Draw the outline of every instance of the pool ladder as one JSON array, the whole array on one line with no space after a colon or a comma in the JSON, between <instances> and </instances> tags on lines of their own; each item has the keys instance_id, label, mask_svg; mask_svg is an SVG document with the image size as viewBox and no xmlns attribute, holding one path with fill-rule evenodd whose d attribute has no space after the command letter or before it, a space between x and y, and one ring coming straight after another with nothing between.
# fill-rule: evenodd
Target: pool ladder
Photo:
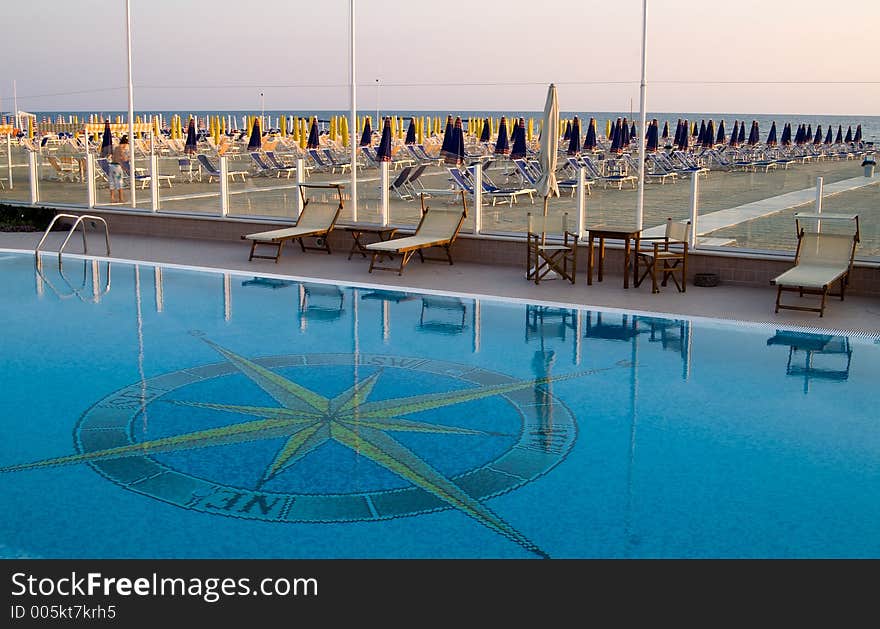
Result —
<instances>
[{"instance_id":1,"label":"pool ladder","mask_svg":"<svg viewBox=\"0 0 880 629\"><path fill-rule=\"evenodd\" d=\"M95 222L99 222L103 225L106 245L106 255L110 255L111 250L110 243L109 229L107 223L102 217L91 215L76 215L60 213L54 217L45 231L35 250L35 257L39 259L40 250L56 222L62 218L75 219L67 235L58 251L59 266L61 263L63 251L77 227L81 228L83 243L83 253L87 253L87 240L84 221L89 220Z\"/></svg>"}]
</instances>

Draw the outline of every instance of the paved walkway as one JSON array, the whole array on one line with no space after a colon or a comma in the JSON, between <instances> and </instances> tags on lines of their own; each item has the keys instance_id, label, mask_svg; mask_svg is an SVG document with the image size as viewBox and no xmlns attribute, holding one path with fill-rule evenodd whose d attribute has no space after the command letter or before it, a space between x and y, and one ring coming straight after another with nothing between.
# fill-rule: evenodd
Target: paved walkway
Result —
<instances>
[{"instance_id":1,"label":"paved walkway","mask_svg":"<svg viewBox=\"0 0 880 629\"><path fill-rule=\"evenodd\" d=\"M807 188L699 216L697 227L697 236L703 236L712 232L803 205L814 202L816 195L816 188ZM861 176L825 185L823 189L825 197L880 183L880 177L869 178ZM643 230L643 237L662 237L665 233L665 224ZM699 244L715 246L730 242L730 239L700 237Z\"/></svg>"}]
</instances>

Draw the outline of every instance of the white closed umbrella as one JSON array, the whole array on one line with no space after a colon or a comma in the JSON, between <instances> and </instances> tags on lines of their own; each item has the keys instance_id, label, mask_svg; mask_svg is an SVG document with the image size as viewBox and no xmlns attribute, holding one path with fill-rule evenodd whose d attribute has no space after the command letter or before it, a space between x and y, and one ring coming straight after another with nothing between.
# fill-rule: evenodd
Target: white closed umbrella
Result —
<instances>
[{"instance_id":1,"label":"white closed umbrella","mask_svg":"<svg viewBox=\"0 0 880 629\"><path fill-rule=\"evenodd\" d=\"M544 198L543 213L546 218L548 211L548 200L550 196L559 196L559 192L555 173L557 165L559 110L556 87L552 82L549 86L543 114L543 126L538 157L541 170L541 175L536 184L538 194Z\"/></svg>"}]
</instances>

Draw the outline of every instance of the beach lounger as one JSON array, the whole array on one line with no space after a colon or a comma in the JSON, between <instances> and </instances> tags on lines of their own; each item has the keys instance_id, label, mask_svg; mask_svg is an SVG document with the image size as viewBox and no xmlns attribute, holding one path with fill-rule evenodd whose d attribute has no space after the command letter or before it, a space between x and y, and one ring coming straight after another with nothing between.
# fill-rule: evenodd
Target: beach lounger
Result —
<instances>
[{"instance_id":1,"label":"beach lounger","mask_svg":"<svg viewBox=\"0 0 880 629\"><path fill-rule=\"evenodd\" d=\"M210 161L207 156L203 154L199 154L197 158L202 168L204 168L208 176L209 183L214 179L220 180L221 175L220 170L212 163ZM244 182L247 171L239 171L227 170L227 174L228 178L234 181L236 176L240 176L243 183Z\"/></svg>"},{"instance_id":2,"label":"beach lounger","mask_svg":"<svg viewBox=\"0 0 880 629\"><path fill-rule=\"evenodd\" d=\"M795 217L798 235L798 243L795 258L795 266L770 281L778 287L775 312L784 309L818 312L822 318L827 295L839 296L829 291L834 283L839 283L839 295L841 302L844 298L845 289L849 282L855 252L859 239L859 215L835 214L823 213L819 215L797 213ZM847 220L855 222L852 234L832 233L823 233L818 230L808 232L801 221L808 219L827 221ZM801 297L805 294L818 295L822 298L818 307L781 304L782 292L798 292Z\"/></svg>"},{"instance_id":3,"label":"beach lounger","mask_svg":"<svg viewBox=\"0 0 880 629\"><path fill-rule=\"evenodd\" d=\"M365 247L373 253L369 270L370 274L375 269L379 270L396 271L399 276L413 255L418 254L422 262L426 260L443 260L443 258L426 258L422 250L433 247L439 247L444 250L448 263L452 266L451 248L455 241L467 214L467 206L465 193L460 191L462 210L432 209L425 206L425 195L421 195L422 215L415 232L412 236L391 239L386 241L369 244ZM398 267L380 266L376 263L386 257L391 258L396 255L401 257Z\"/></svg>"},{"instance_id":4,"label":"beach lounger","mask_svg":"<svg viewBox=\"0 0 880 629\"><path fill-rule=\"evenodd\" d=\"M511 206L516 203L517 196L528 195L532 203L534 203L534 194L536 194L536 189L532 188L501 188L484 179L481 182L482 193L492 200L492 206L495 206L497 202L507 203ZM474 195L473 174L474 170L472 166L466 172L456 167L450 167L448 170L455 185L465 192L470 195ZM463 173L468 172L467 176Z\"/></svg>"},{"instance_id":5,"label":"beach lounger","mask_svg":"<svg viewBox=\"0 0 880 629\"><path fill-rule=\"evenodd\" d=\"M512 159L524 187L527 183L532 188L536 188L540 173L532 164L521 158ZM577 176L573 178L557 179L557 186L562 190L569 190L570 196L574 196L577 186ZM591 185L592 181L589 177L585 179L585 186L586 194L591 195Z\"/></svg>"},{"instance_id":6,"label":"beach lounger","mask_svg":"<svg viewBox=\"0 0 880 629\"><path fill-rule=\"evenodd\" d=\"M622 171L605 174L601 168L588 156L582 155L580 162L586 169L589 177L603 183L603 188L607 188L609 183L617 184L618 189L622 189L623 183L630 182L635 189L636 185L637 177Z\"/></svg>"},{"instance_id":7,"label":"beach lounger","mask_svg":"<svg viewBox=\"0 0 880 629\"><path fill-rule=\"evenodd\" d=\"M275 169L264 161L260 153L253 151L249 153L254 163L254 169L253 175L257 176L277 174Z\"/></svg>"},{"instance_id":8,"label":"beach lounger","mask_svg":"<svg viewBox=\"0 0 880 629\"><path fill-rule=\"evenodd\" d=\"M413 168L412 166L406 166L400 170L394 180L389 182L389 188L396 193L399 199L404 200L411 200L413 195L407 185L409 179Z\"/></svg>"},{"instance_id":9,"label":"beach lounger","mask_svg":"<svg viewBox=\"0 0 880 629\"><path fill-rule=\"evenodd\" d=\"M343 207L341 186L332 184L323 185L317 184L302 184L299 189L303 199L304 206L299 218L294 226L290 227L249 234L240 237L244 240L251 240L250 261L256 258L271 259L278 263L284 243L290 240L299 241L302 251L311 250L317 250L331 253L326 236L332 231ZM335 207L331 204L320 204L310 203L310 199L305 198L305 188L332 189L336 191L338 203ZM257 255L256 250L258 245L274 248L274 255ZM304 238L316 238L316 246L306 246Z\"/></svg>"},{"instance_id":10,"label":"beach lounger","mask_svg":"<svg viewBox=\"0 0 880 629\"><path fill-rule=\"evenodd\" d=\"M296 172L296 166L292 166L285 163L278 157L274 151L266 151L265 154L269 162L275 170L279 179L282 173L289 179L291 175ZM306 177L310 172L312 167L304 166L306 170Z\"/></svg>"}]
</instances>

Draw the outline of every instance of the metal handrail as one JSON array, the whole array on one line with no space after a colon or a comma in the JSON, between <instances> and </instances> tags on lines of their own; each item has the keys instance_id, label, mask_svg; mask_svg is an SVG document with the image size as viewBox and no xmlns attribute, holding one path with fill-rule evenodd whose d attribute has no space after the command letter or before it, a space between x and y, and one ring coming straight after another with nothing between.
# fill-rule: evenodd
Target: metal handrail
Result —
<instances>
[{"instance_id":1,"label":"metal handrail","mask_svg":"<svg viewBox=\"0 0 880 629\"><path fill-rule=\"evenodd\" d=\"M87 253L87 241L85 227L82 222L86 220L99 221L104 227L106 248L108 257L111 252L109 232L109 228L106 222L102 217L91 215L79 215L65 214L61 213L54 217L45 231L35 250L35 257L39 258L41 248L58 219L63 218L70 218L75 220L69 231L58 252L59 264L61 264L62 253L70 238L79 225L81 228L83 243L83 253Z\"/></svg>"}]
</instances>

